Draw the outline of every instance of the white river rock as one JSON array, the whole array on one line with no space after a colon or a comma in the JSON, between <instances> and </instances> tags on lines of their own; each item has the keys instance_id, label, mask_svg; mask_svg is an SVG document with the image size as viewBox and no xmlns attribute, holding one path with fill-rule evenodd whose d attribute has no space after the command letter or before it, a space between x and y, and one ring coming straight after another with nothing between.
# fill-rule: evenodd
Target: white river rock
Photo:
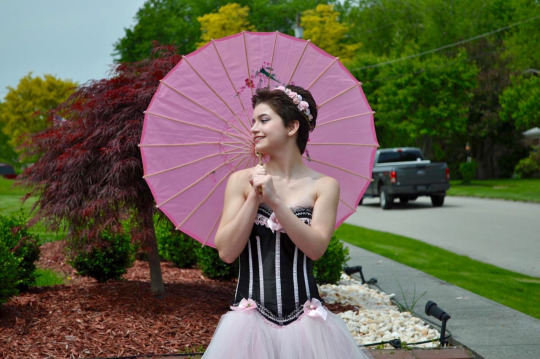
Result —
<instances>
[{"instance_id":1,"label":"white river rock","mask_svg":"<svg viewBox=\"0 0 540 359\"><path fill-rule=\"evenodd\" d=\"M434 348L439 346L438 340L440 336L440 332L427 324L422 320L412 315L409 311L402 312L390 301L394 294L387 294L371 288L366 284L363 285L358 281L343 273L341 279L336 285L328 284L319 286L320 293L325 302L330 304L337 303L351 305L358 309L354 311L348 311L337 314L344 320L356 341L361 345L399 339L404 343L413 343L431 340L436 341L414 346L426 348ZM384 348L392 348L389 344L385 344Z\"/></svg>"}]
</instances>

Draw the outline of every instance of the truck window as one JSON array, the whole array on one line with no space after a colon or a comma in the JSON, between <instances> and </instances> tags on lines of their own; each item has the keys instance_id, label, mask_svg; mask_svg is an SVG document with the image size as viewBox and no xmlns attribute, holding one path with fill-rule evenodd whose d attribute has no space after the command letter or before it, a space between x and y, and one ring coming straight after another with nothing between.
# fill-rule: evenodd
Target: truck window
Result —
<instances>
[{"instance_id":1,"label":"truck window","mask_svg":"<svg viewBox=\"0 0 540 359\"><path fill-rule=\"evenodd\" d=\"M401 151L383 152L379 153L378 163L401 162L412 161L423 160L421 152L417 150L403 150Z\"/></svg>"}]
</instances>

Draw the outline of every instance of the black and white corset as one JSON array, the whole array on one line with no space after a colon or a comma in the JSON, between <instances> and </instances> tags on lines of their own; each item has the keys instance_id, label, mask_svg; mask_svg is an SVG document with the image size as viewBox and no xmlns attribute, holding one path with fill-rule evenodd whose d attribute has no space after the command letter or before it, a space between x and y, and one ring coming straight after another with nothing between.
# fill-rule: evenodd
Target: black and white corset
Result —
<instances>
[{"instance_id":1,"label":"black and white corset","mask_svg":"<svg viewBox=\"0 0 540 359\"><path fill-rule=\"evenodd\" d=\"M313 263L290 239L277 222L271 209L261 204L259 208L249 240L239 258L240 264L238 283L235 298L236 305L243 299L251 299L257 302L257 308L262 315L272 322L279 325L286 325L297 319L303 312L303 305L308 300L320 298L313 274ZM311 223L312 209L299 207L292 210L298 218L308 225Z\"/></svg>"}]
</instances>

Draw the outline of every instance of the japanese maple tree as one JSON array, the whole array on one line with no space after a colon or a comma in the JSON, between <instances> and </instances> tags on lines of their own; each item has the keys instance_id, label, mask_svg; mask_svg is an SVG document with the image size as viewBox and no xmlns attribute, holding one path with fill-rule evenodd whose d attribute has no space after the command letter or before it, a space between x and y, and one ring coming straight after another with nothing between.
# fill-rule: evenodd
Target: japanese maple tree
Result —
<instances>
[{"instance_id":1,"label":"japanese maple tree","mask_svg":"<svg viewBox=\"0 0 540 359\"><path fill-rule=\"evenodd\" d=\"M153 216L156 211L151 193L143 177L143 169L140 151L138 147L143 127L144 114L161 79L176 65L181 58L173 47L156 46L151 57L138 62L117 64L112 70L110 78L92 81L82 86L51 114L51 126L31 138L30 151L40 159L25 170L20 179L20 184L28 186L30 190L25 199L34 194L38 198L33 207L32 223L42 220L52 230L57 230L66 223L70 244L84 246L90 244L100 246L99 233L103 231L122 231L122 224L129 220L133 240L141 243L148 253L152 293L161 294L164 290L153 222Z\"/></svg>"}]
</instances>

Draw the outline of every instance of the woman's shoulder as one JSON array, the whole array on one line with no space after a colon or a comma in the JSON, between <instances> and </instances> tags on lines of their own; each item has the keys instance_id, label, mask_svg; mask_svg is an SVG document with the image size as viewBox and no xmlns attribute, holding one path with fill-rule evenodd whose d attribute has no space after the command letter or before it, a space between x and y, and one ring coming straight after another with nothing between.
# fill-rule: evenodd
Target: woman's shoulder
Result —
<instances>
[{"instance_id":1,"label":"woman's shoulder","mask_svg":"<svg viewBox=\"0 0 540 359\"><path fill-rule=\"evenodd\" d=\"M229 178L229 181L245 181L249 179L249 174L251 170L251 168L244 168L246 169L241 169L232 173Z\"/></svg>"},{"instance_id":2,"label":"woman's shoulder","mask_svg":"<svg viewBox=\"0 0 540 359\"><path fill-rule=\"evenodd\" d=\"M324 186L329 186L333 187L338 186L339 188L339 182L334 178L325 174L321 173L318 172L310 169L310 176L314 181L317 185Z\"/></svg>"},{"instance_id":3,"label":"woman's shoulder","mask_svg":"<svg viewBox=\"0 0 540 359\"><path fill-rule=\"evenodd\" d=\"M229 178L228 181L228 186L231 188L235 188L239 191L245 192L249 189L250 185L249 180L249 175L251 168L245 168L247 169L242 169L232 173Z\"/></svg>"}]
</instances>

